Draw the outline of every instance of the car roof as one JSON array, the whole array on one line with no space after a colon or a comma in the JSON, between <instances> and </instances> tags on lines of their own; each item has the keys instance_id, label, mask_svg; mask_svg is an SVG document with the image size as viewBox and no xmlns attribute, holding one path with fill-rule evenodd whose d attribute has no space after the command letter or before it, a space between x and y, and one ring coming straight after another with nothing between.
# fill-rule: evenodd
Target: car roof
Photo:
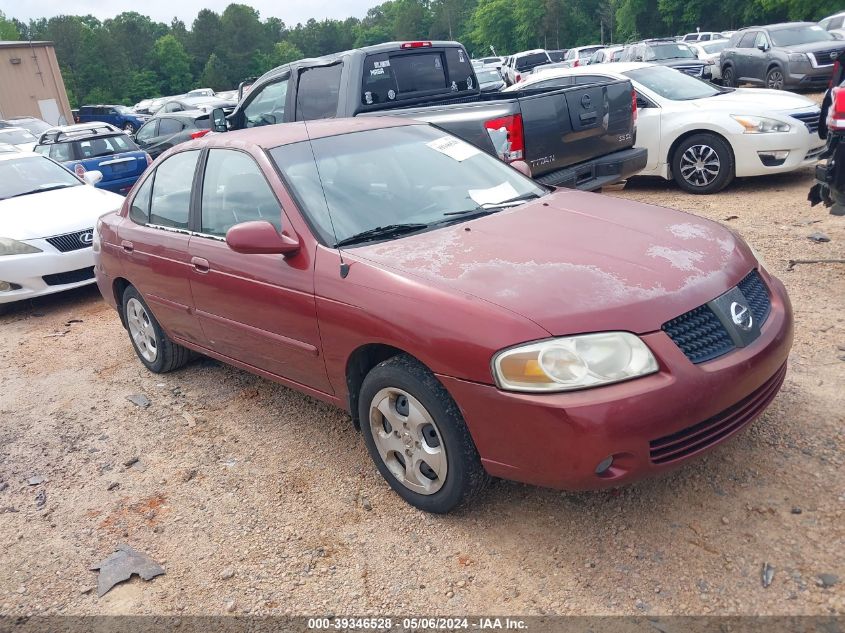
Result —
<instances>
[{"instance_id":1,"label":"car roof","mask_svg":"<svg viewBox=\"0 0 845 633\"><path fill-rule=\"evenodd\" d=\"M31 132L25 128L21 127L16 127L12 126L14 127L8 127L0 128L0 133L12 131L22 131L31 134Z\"/></svg>"},{"instance_id":2,"label":"car roof","mask_svg":"<svg viewBox=\"0 0 845 633\"><path fill-rule=\"evenodd\" d=\"M206 147L229 148L243 148L250 145L254 145L266 150L281 146L305 141L357 132L406 126L429 125L425 122L395 117L357 117L353 118L325 119L306 122L297 122L255 127L230 132L209 134L199 139L180 144L178 148L195 149Z\"/></svg>"},{"instance_id":3,"label":"car roof","mask_svg":"<svg viewBox=\"0 0 845 633\"><path fill-rule=\"evenodd\" d=\"M804 26L818 26L817 22L787 22L781 23L758 26L750 26L742 28L737 32L742 32L752 30L758 30L763 29L771 31L772 30L780 30Z\"/></svg>"},{"instance_id":4,"label":"car roof","mask_svg":"<svg viewBox=\"0 0 845 633\"><path fill-rule=\"evenodd\" d=\"M589 65L571 68L550 68L530 75L516 86L523 88L531 84L544 80L560 77L565 77L583 74L601 74L611 76L616 76L621 79L629 79L623 74L629 71L644 68L652 68L660 65L644 62L617 62L612 64Z\"/></svg>"},{"instance_id":5,"label":"car roof","mask_svg":"<svg viewBox=\"0 0 845 633\"><path fill-rule=\"evenodd\" d=\"M56 126L40 134L38 140L38 145L71 142L92 138L107 136L126 135L122 130L110 124L102 122L92 122L79 124L63 126Z\"/></svg>"}]
</instances>

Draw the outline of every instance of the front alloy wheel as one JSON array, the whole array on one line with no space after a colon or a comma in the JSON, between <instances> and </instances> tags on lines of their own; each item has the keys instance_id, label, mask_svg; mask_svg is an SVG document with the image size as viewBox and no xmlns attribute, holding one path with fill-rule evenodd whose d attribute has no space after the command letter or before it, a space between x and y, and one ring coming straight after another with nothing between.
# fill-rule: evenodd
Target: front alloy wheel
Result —
<instances>
[{"instance_id":1,"label":"front alloy wheel","mask_svg":"<svg viewBox=\"0 0 845 633\"><path fill-rule=\"evenodd\" d=\"M672 159L672 174L677 184L686 191L697 194L711 194L722 190L733 180L735 171L733 155L729 146L724 139L713 134L696 134L684 140L675 150Z\"/></svg>"},{"instance_id":2,"label":"front alloy wheel","mask_svg":"<svg viewBox=\"0 0 845 633\"><path fill-rule=\"evenodd\" d=\"M133 134L135 131L135 127L130 123L126 123L123 128L125 132L129 134Z\"/></svg>"},{"instance_id":3,"label":"front alloy wheel","mask_svg":"<svg viewBox=\"0 0 845 633\"><path fill-rule=\"evenodd\" d=\"M784 89L784 76L782 71L778 67L770 69L766 77L766 85L768 89L780 90Z\"/></svg>"}]
</instances>

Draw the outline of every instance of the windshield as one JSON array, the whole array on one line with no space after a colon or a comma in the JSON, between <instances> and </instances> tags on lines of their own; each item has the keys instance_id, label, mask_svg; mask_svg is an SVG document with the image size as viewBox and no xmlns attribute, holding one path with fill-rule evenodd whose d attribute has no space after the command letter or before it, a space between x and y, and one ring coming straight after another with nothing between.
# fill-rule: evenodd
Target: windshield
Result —
<instances>
[{"instance_id":1,"label":"windshield","mask_svg":"<svg viewBox=\"0 0 845 633\"><path fill-rule=\"evenodd\" d=\"M487 83L501 81L501 76L497 70L493 69L494 70L483 70L477 71L477 78L480 83Z\"/></svg>"},{"instance_id":2,"label":"windshield","mask_svg":"<svg viewBox=\"0 0 845 633\"><path fill-rule=\"evenodd\" d=\"M36 135L52 128L52 126L45 122L39 119L31 118L32 119L11 120L16 127L20 127L25 129Z\"/></svg>"},{"instance_id":3,"label":"windshield","mask_svg":"<svg viewBox=\"0 0 845 633\"><path fill-rule=\"evenodd\" d=\"M598 46L596 47L591 47L580 49L578 52L578 59L585 59L591 57L595 52L604 48L605 47Z\"/></svg>"},{"instance_id":4,"label":"windshield","mask_svg":"<svg viewBox=\"0 0 845 633\"><path fill-rule=\"evenodd\" d=\"M111 136L101 136L93 138L81 140L75 142L78 154L83 160L93 158L127 152L138 151L137 145L125 134Z\"/></svg>"},{"instance_id":5,"label":"windshield","mask_svg":"<svg viewBox=\"0 0 845 633\"><path fill-rule=\"evenodd\" d=\"M695 58L696 56L692 49L687 45L676 43L667 43L663 44L650 44L646 49L644 61L648 61L663 60L681 58Z\"/></svg>"},{"instance_id":6,"label":"windshield","mask_svg":"<svg viewBox=\"0 0 845 633\"><path fill-rule=\"evenodd\" d=\"M468 218L490 206L517 197L537 197L545 194L545 190L507 165L472 146L435 128L424 125L410 125L345 134L313 140L310 148L308 141L274 148L271 155L299 200L316 232L325 244L333 244L378 227L412 224L425 228ZM331 214L331 221L326 208L327 200Z\"/></svg>"},{"instance_id":7,"label":"windshield","mask_svg":"<svg viewBox=\"0 0 845 633\"><path fill-rule=\"evenodd\" d=\"M0 161L0 199L4 199L51 189L63 188L83 184L67 170L44 156L31 156Z\"/></svg>"},{"instance_id":8,"label":"windshield","mask_svg":"<svg viewBox=\"0 0 845 633\"><path fill-rule=\"evenodd\" d=\"M715 96L723 93L710 84L673 69L660 66L636 69L623 73L646 88L667 99L685 101Z\"/></svg>"},{"instance_id":9,"label":"windshield","mask_svg":"<svg viewBox=\"0 0 845 633\"><path fill-rule=\"evenodd\" d=\"M730 41L726 39L713 42L701 44L701 48L703 49L705 53L710 54L720 52L727 47Z\"/></svg>"},{"instance_id":10,"label":"windshield","mask_svg":"<svg viewBox=\"0 0 845 633\"><path fill-rule=\"evenodd\" d=\"M117 105L116 107L115 105L115 110L121 114L129 114L129 115L133 114L133 112L129 107L121 105Z\"/></svg>"},{"instance_id":11,"label":"windshield","mask_svg":"<svg viewBox=\"0 0 845 633\"><path fill-rule=\"evenodd\" d=\"M811 25L773 30L769 32L774 45L780 47L792 46L805 44L835 40L834 36L819 26L815 25Z\"/></svg>"},{"instance_id":12,"label":"windshield","mask_svg":"<svg viewBox=\"0 0 845 633\"><path fill-rule=\"evenodd\" d=\"M516 69L521 71L531 69L538 65L545 64L550 62L548 55L544 52L526 55L516 59Z\"/></svg>"},{"instance_id":13,"label":"windshield","mask_svg":"<svg viewBox=\"0 0 845 633\"><path fill-rule=\"evenodd\" d=\"M21 130L7 129L6 130L0 129L0 143L7 143L17 145L17 144L34 143L37 141L36 137L26 130L22 129Z\"/></svg>"}]
</instances>

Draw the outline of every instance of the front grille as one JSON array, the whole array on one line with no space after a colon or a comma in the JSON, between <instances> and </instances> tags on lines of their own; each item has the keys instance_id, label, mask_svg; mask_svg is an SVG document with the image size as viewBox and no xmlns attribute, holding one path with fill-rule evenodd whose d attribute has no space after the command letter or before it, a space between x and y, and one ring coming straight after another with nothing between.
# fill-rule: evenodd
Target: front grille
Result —
<instances>
[{"instance_id":1,"label":"front grille","mask_svg":"<svg viewBox=\"0 0 845 633\"><path fill-rule=\"evenodd\" d=\"M810 133L817 133L819 128L820 110L814 110L814 111L790 114L791 117L799 120L805 125Z\"/></svg>"},{"instance_id":2,"label":"front grille","mask_svg":"<svg viewBox=\"0 0 845 633\"><path fill-rule=\"evenodd\" d=\"M811 54L815 59L817 66L821 66L833 64L835 60L834 58L838 56L845 49L840 48L836 49L833 49L811 53Z\"/></svg>"},{"instance_id":3,"label":"front grille","mask_svg":"<svg viewBox=\"0 0 845 633\"><path fill-rule=\"evenodd\" d=\"M82 241L83 236L93 236L93 228L52 237L46 239L51 245L61 252L68 252L91 247L92 241Z\"/></svg>"},{"instance_id":4,"label":"front grille","mask_svg":"<svg viewBox=\"0 0 845 633\"><path fill-rule=\"evenodd\" d=\"M711 308L706 303L663 324L662 329L682 351L692 363L697 364L711 360L733 350L735 346L732 338ZM738 283L738 287L748 302L756 323L762 326L769 314L771 306L768 291L756 268Z\"/></svg>"},{"instance_id":5,"label":"front grille","mask_svg":"<svg viewBox=\"0 0 845 633\"><path fill-rule=\"evenodd\" d=\"M783 382L786 372L786 363L760 387L739 402L709 419L672 434L650 441L650 459L653 464L667 464L694 454L725 439L739 430L758 416L774 398Z\"/></svg>"},{"instance_id":6,"label":"front grille","mask_svg":"<svg viewBox=\"0 0 845 633\"><path fill-rule=\"evenodd\" d=\"M62 285L80 282L94 278L94 266L84 268L60 273L51 274L43 276L44 282L50 286Z\"/></svg>"}]
</instances>

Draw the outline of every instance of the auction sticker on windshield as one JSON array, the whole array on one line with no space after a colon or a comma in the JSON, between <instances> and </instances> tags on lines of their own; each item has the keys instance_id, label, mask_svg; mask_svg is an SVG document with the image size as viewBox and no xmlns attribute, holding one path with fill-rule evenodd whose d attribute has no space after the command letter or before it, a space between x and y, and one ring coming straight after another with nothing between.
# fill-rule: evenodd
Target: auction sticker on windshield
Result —
<instances>
[{"instance_id":1,"label":"auction sticker on windshield","mask_svg":"<svg viewBox=\"0 0 845 633\"><path fill-rule=\"evenodd\" d=\"M472 189L468 190L468 194L473 201L480 205L491 204L496 204L514 198L519 195L515 188L508 181L497 186L485 189Z\"/></svg>"},{"instance_id":2,"label":"auction sticker on windshield","mask_svg":"<svg viewBox=\"0 0 845 633\"><path fill-rule=\"evenodd\" d=\"M425 144L437 151L442 153L459 162L465 160L474 156L480 152L477 148L457 138L448 136L445 136Z\"/></svg>"}]
</instances>

